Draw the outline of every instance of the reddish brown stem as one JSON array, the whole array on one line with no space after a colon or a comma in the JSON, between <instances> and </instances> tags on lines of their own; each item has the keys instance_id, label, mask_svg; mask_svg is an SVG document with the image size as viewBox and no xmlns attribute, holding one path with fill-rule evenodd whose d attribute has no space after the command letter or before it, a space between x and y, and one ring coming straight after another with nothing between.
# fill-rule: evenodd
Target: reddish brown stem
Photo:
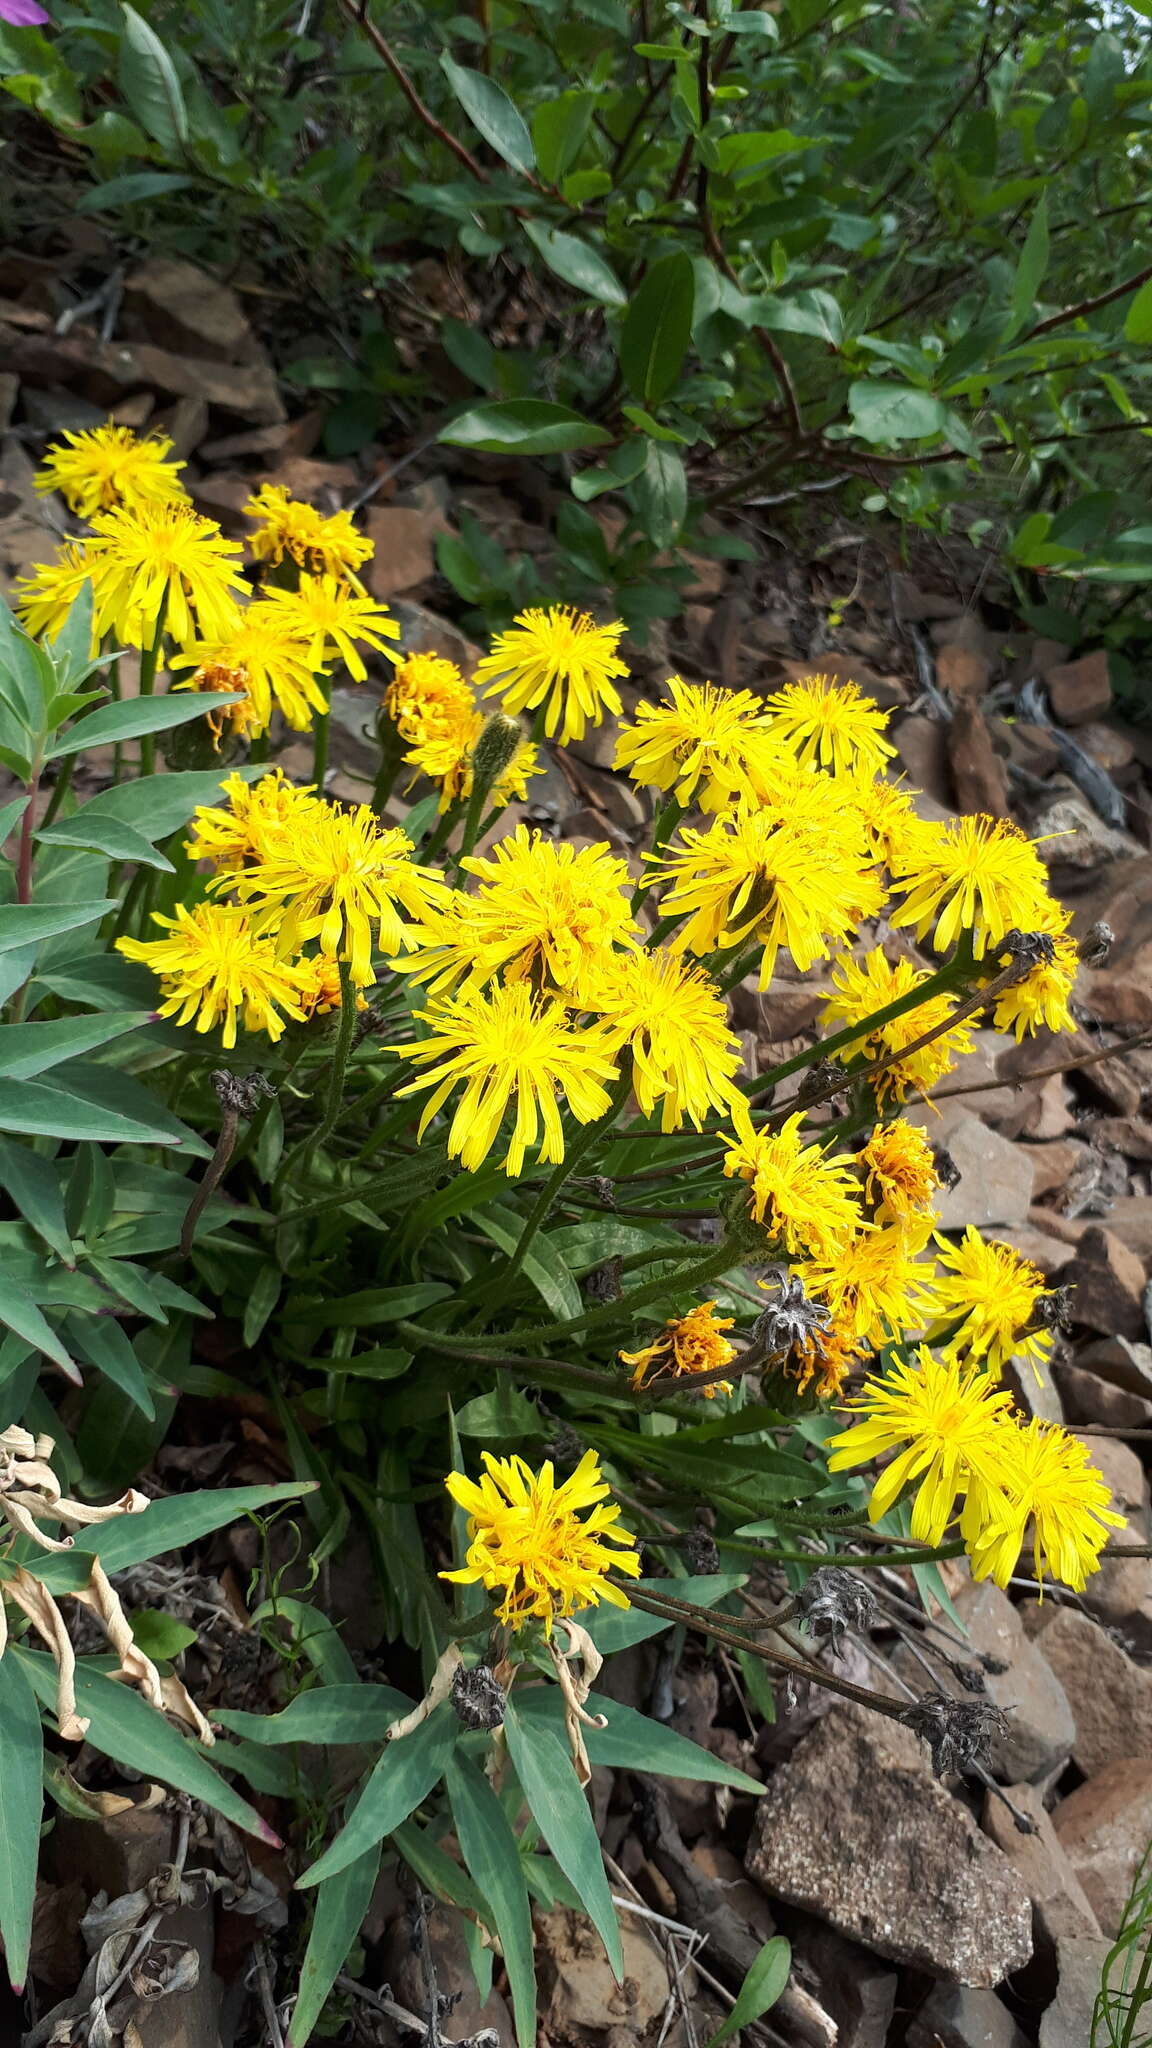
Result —
<instances>
[{"instance_id":1,"label":"reddish brown stem","mask_svg":"<svg viewBox=\"0 0 1152 2048\"><path fill-rule=\"evenodd\" d=\"M384 36L368 16L366 0L340 0L342 11L368 38L397 83L417 118L479 182L488 183L487 173L464 145L444 127L424 102Z\"/></svg>"}]
</instances>

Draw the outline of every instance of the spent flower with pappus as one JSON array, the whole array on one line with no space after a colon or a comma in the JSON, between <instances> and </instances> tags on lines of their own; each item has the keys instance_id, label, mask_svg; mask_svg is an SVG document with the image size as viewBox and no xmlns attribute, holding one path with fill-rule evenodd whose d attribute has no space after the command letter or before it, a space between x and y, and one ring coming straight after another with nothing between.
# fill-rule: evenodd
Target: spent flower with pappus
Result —
<instances>
[{"instance_id":1,"label":"spent flower with pappus","mask_svg":"<svg viewBox=\"0 0 1152 2048\"><path fill-rule=\"evenodd\" d=\"M74 514L90 520L95 513L148 504L189 502L180 475L185 463L171 460L174 443L164 434L140 438L129 428L110 423L95 428L64 432L62 440L51 447L33 480L36 491L43 494L58 491Z\"/></svg>"},{"instance_id":2,"label":"spent flower with pappus","mask_svg":"<svg viewBox=\"0 0 1152 2048\"><path fill-rule=\"evenodd\" d=\"M619 715L623 704L615 684L629 672L616 650L625 629L621 621L599 626L590 616L562 606L530 609L516 617L511 628L495 638L490 652L476 665L475 682L487 697L501 696L507 713L540 712L543 735L562 746L582 738L589 724L598 725L608 714Z\"/></svg>"},{"instance_id":3,"label":"spent flower with pappus","mask_svg":"<svg viewBox=\"0 0 1152 2048\"><path fill-rule=\"evenodd\" d=\"M661 1333L648 1345L636 1351L620 1350L620 1361L633 1367L632 1384L638 1388L653 1379L669 1375L676 1377L718 1370L737 1356L737 1349L723 1333L734 1327L735 1318L717 1316L715 1300L699 1304L683 1316L670 1318ZM732 1392L732 1383L721 1378L701 1390L707 1399Z\"/></svg>"},{"instance_id":4,"label":"spent flower with pappus","mask_svg":"<svg viewBox=\"0 0 1152 2048\"><path fill-rule=\"evenodd\" d=\"M571 1476L557 1484L551 1460L535 1473L522 1457L497 1458L483 1451L484 1475L476 1482L455 1471L445 1481L451 1497L468 1515L468 1547L464 1567L439 1575L454 1583L477 1584L503 1596L496 1611L499 1620L516 1631L535 1620L550 1634L554 1620L603 1601L620 1608L629 1607L627 1593L610 1574L636 1578L641 1572L633 1535L619 1524L621 1508L610 1500L595 1451L588 1450Z\"/></svg>"}]
</instances>

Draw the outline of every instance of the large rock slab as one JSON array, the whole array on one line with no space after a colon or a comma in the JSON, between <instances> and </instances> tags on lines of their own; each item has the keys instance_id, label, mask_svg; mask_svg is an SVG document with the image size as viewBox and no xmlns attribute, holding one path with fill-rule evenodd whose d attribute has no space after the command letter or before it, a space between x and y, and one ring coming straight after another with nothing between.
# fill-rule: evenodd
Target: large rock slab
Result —
<instances>
[{"instance_id":1,"label":"large rock slab","mask_svg":"<svg viewBox=\"0 0 1152 2048\"><path fill-rule=\"evenodd\" d=\"M991 1580L965 1585L955 1604L969 1632L972 1648L1006 1666L1004 1670L985 1673L986 1695L1005 1712L1008 1727L990 1743L987 1761L995 1777L1004 1784L1039 1780L1067 1761L1077 1734L1073 1713L1058 1677L1026 1633L1011 1600Z\"/></svg>"},{"instance_id":2,"label":"large rock slab","mask_svg":"<svg viewBox=\"0 0 1152 2048\"><path fill-rule=\"evenodd\" d=\"M1055 1999L1043 2015L1039 2036L1039 2048L1087 2048L1091 2035L1094 2006L1110 1944L1104 1939L1062 1939L1058 1944L1059 1980Z\"/></svg>"},{"instance_id":3,"label":"large rock slab","mask_svg":"<svg viewBox=\"0 0 1152 2048\"><path fill-rule=\"evenodd\" d=\"M747 1868L769 1893L811 1910L885 1957L978 1987L992 1987L1031 1958L1031 1902L1015 1871L994 1844L979 1831L966 1807L933 1778L914 1737L866 1709L845 1703L832 1708L774 1776L759 1807Z\"/></svg>"},{"instance_id":4,"label":"large rock slab","mask_svg":"<svg viewBox=\"0 0 1152 2048\"><path fill-rule=\"evenodd\" d=\"M1076 1731L1072 1754L1078 1767L1088 1779L1126 1755L1152 1758L1152 1672L1136 1664L1100 1625L1074 1607L1053 1601L1023 1603L1020 1612L1022 1623L1034 1638L1035 1646L1060 1681L1074 1717Z\"/></svg>"},{"instance_id":5,"label":"large rock slab","mask_svg":"<svg viewBox=\"0 0 1152 2048\"><path fill-rule=\"evenodd\" d=\"M935 1986L907 2032L905 2048L1027 2048L1026 2039L1005 2006L991 1990L942 1984Z\"/></svg>"},{"instance_id":6,"label":"large rock slab","mask_svg":"<svg viewBox=\"0 0 1152 2048\"><path fill-rule=\"evenodd\" d=\"M1152 1834L1152 1759L1126 1756L1110 1764L1078 1788L1056 1808L1052 1823L1091 1903L1104 1934L1115 1938L1131 1886Z\"/></svg>"},{"instance_id":7,"label":"large rock slab","mask_svg":"<svg viewBox=\"0 0 1152 2048\"><path fill-rule=\"evenodd\" d=\"M1032 1201L1035 1170L1028 1148L1016 1144L999 1134L970 1112L965 1112L952 1122L946 1136L947 1149L961 1178L954 1188L941 1191L937 1204L940 1228L951 1231L973 1224L981 1228L1026 1223Z\"/></svg>"},{"instance_id":8,"label":"large rock slab","mask_svg":"<svg viewBox=\"0 0 1152 2048\"><path fill-rule=\"evenodd\" d=\"M987 1797L983 1819L984 1829L1013 1866L1032 1901L1036 1941L1050 1947L1065 1936L1099 1938L1101 1931L1094 1911L1056 1833L1038 1787L1022 1784L1008 1789L1012 1805L1033 1821L1034 1833L1022 1833L1003 1801L990 1792Z\"/></svg>"}]
</instances>

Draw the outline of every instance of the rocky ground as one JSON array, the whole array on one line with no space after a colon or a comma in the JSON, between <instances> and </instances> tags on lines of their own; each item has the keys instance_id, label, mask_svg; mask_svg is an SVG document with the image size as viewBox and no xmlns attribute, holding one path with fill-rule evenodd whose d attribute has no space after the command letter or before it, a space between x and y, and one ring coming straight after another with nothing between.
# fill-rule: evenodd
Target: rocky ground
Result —
<instances>
[{"instance_id":1,"label":"rocky ground","mask_svg":"<svg viewBox=\"0 0 1152 2048\"><path fill-rule=\"evenodd\" d=\"M616 1987L592 1935L566 1911L540 1914L543 2043L559 2048L699 2048L725 2011L724 1995L775 1927L792 1939L797 1963L786 2000L746 2035L757 2048L1088 2048L1099 1974L1152 1828L1152 1560L1129 1558L1105 1566L1080 1599L1015 1579L1009 1596L944 1567L955 1614L930 1627L900 1574L884 1574L877 1622L840 1651L839 1668L886 1690L989 1697L1009 1715L986 1778L935 1777L918 1738L825 1694L780 1698L768 1724L733 1667L693 1642L675 1667L657 1644L624 1653L610 1667L610 1689L765 1779L762 1800L676 1783L664 1797L625 1773L596 1772L595 1797L626 1928L627 1979ZM1080 978L1077 1037L1016 1047L985 1031L924 1116L960 1171L942 1206L947 1229L973 1223L1013 1244L1076 1293L1050 1386L1020 1375L1016 1394L1031 1411L1084 1429L1140 1544L1152 1533L1144 1458L1152 1438L1152 1374L1147 1285L1152 1246L1152 902L1152 730L1117 716L1103 650L1069 662L1062 646L1021 629L996 570L962 544L924 542L910 567L841 517L832 495L798 535L769 504L743 512L737 529L758 546L752 563L694 557L685 613L636 654L636 694L675 671L764 692L813 669L852 677L893 713L893 739L929 816L966 809L1018 816L1035 836L1080 932L1104 919L1116 935L1108 961ZM543 557L552 482L523 465L473 467L445 450L372 447L354 462L319 458L320 411L292 407L252 326L259 305L169 260L145 262L92 310L83 303L101 232L89 224L65 254L0 256L0 578L42 561L61 530L58 508L33 496L30 478L46 436L107 417L172 434L201 507L240 535L242 502L267 477L326 508L361 503L376 550L370 586L401 618L406 644L472 658L455 595L436 570L436 537L469 513L505 547ZM169 1857L170 1820L110 1797L103 1821L60 1825L48 1850L36 1945L43 2002L69 1997L106 1927L88 1901L131 1894ZM186 1932L207 1962L200 1990L166 1997L138 2023L144 2048L206 2048L231 2039L237 1992L284 1921L282 1870L246 1867L222 1908L205 1907ZM647 820L635 790L611 772L612 734L602 728L534 784L528 816L567 838L604 839L635 853ZM737 992L749 1072L762 1070L813 1032L821 979L782 976L768 996ZM253 1409L160 1454L194 1476L262 1477L276 1467ZM499 1990L479 2008L458 1934L436 1913L430 1928L441 1992L461 1992L446 2029L457 2042L488 2025L512 2048L511 2023ZM366 1951L401 2005L425 2009L402 1899L382 1888L362 1933ZM374 692L336 692L335 792L364 796ZM169 1587L166 1605L206 1599L226 1616L242 1556L207 1553L197 1595ZM390 2039L390 2021L357 2006L347 2040ZM244 1661L224 1620L224 1675ZM306 776L308 750L291 745L285 764ZM347 1613L370 1631L353 1587Z\"/></svg>"}]
</instances>

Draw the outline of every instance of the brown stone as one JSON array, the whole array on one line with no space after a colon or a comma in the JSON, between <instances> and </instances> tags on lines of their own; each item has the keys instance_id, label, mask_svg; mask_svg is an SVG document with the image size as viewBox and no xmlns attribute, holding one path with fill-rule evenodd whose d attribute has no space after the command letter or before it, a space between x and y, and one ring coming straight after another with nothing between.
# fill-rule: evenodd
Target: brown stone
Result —
<instances>
[{"instance_id":1,"label":"brown stone","mask_svg":"<svg viewBox=\"0 0 1152 2048\"><path fill-rule=\"evenodd\" d=\"M1062 1273L1074 1256L1074 1248L1045 1226L1054 1212L1039 1208L1031 1210L1029 1221L1022 1225L997 1227L997 1240L1008 1244L1039 1268L1049 1278Z\"/></svg>"},{"instance_id":2,"label":"brown stone","mask_svg":"<svg viewBox=\"0 0 1152 2048\"><path fill-rule=\"evenodd\" d=\"M483 651L451 622L413 600L400 598L390 607L401 626L402 633L400 648L405 655L417 652L442 654L456 663L469 678Z\"/></svg>"},{"instance_id":3,"label":"brown stone","mask_svg":"<svg viewBox=\"0 0 1152 2048\"><path fill-rule=\"evenodd\" d=\"M1140 1029L1152 1024L1152 944L1146 944L1129 953L1122 962L1095 970L1082 970L1080 986L1085 1007L1098 1019L1115 1027Z\"/></svg>"},{"instance_id":4,"label":"brown stone","mask_svg":"<svg viewBox=\"0 0 1152 2048\"><path fill-rule=\"evenodd\" d=\"M1027 2048L1027 2041L1006 2007L994 1991L946 1984L936 1985L913 2020L905 2037L905 2048Z\"/></svg>"},{"instance_id":5,"label":"brown stone","mask_svg":"<svg viewBox=\"0 0 1152 2048\"><path fill-rule=\"evenodd\" d=\"M1152 1124L1138 1118L1102 1116L1092 1120L1090 1128L1092 1139L1103 1146L1114 1149L1131 1159L1152 1163Z\"/></svg>"},{"instance_id":6,"label":"brown stone","mask_svg":"<svg viewBox=\"0 0 1152 2048\"><path fill-rule=\"evenodd\" d=\"M1100 1929L1092 1907L1056 1833L1038 1786L1024 1784L1007 1788L1012 1805L1032 1819L1035 1831L1029 1834L1020 1832L1007 1806L990 1791L986 1797L983 1819L984 1829L1013 1866L1032 1902L1037 1936L1051 1942L1062 1936L1099 1937Z\"/></svg>"},{"instance_id":7,"label":"brown stone","mask_svg":"<svg viewBox=\"0 0 1152 2048\"><path fill-rule=\"evenodd\" d=\"M495 2030L500 2048L516 2048L516 2037L507 2002L499 1990L493 1990L482 2004L472 1973L458 1915L438 1903L429 1910L427 1928L438 1994L452 1998L452 2038L461 2042L482 2028ZM393 1924L385 1941L386 1968L397 2002L418 2013L427 2012L429 1996L421 1950L413 1941L411 1925L406 1918Z\"/></svg>"},{"instance_id":8,"label":"brown stone","mask_svg":"<svg viewBox=\"0 0 1152 2048\"><path fill-rule=\"evenodd\" d=\"M596 1933L584 1916L561 1908L539 1919L537 1948L542 1994L542 2022L550 2039L566 2043L603 2043L607 2037L628 2048L655 2025L667 2002L669 1991L668 1967L660 1950L632 1915L622 1915L621 1934L625 1974L618 1984Z\"/></svg>"},{"instance_id":9,"label":"brown stone","mask_svg":"<svg viewBox=\"0 0 1152 2048\"><path fill-rule=\"evenodd\" d=\"M174 456L184 460L199 447L207 433L209 418L207 402L201 397L184 396L179 398L169 407L154 416L150 425L156 432L167 436L172 441Z\"/></svg>"},{"instance_id":10,"label":"brown stone","mask_svg":"<svg viewBox=\"0 0 1152 2048\"><path fill-rule=\"evenodd\" d=\"M1135 748L1130 738L1110 724L1094 722L1080 727L1077 733L1077 743L1101 766L1112 775L1121 775L1136 759Z\"/></svg>"},{"instance_id":11,"label":"brown stone","mask_svg":"<svg viewBox=\"0 0 1152 2048\"><path fill-rule=\"evenodd\" d=\"M1076 1168L1087 1156L1089 1148L1081 1141L1070 1138L1060 1138L1053 1141L1032 1145L1028 1148L1034 1171L1033 1186L1034 1202L1041 1203L1044 1197L1065 1187Z\"/></svg>"},{"instance_id":12,"label":"brown stone","mask_svg":"<svg viewBox=\"0 0 1152 2048\"><path fill-rule=\"evenodd\" d=\"M914 712L904 717L891 735L909 782L948 809L952 808L953 794L948 757L947 735L944 724Z\"/></svg>"},{"instance_id":13,"label":"brown stone","mask_svg":"<svg viewBox=\"0 0 1152 2048\"><path fill-rule=\"evenodd\" d=\"M1010 817L1008 779L1005 763L995 749L987 722L977 703L963 700L957 703L953 719L947 729L948 756L959 810L964 813L978 812L1001 818ZM943 650L966 660L976 659L960 650Z\"/></svg>"},{"instance_id":14,"label":"brown stone","mask_svg":"<svg viewBox=\"0 0 1152 2048\"><path fill-rule=\"evenodd\" d=\"M815 1981L819 2002L837 2026L837 2048L888 2048L899 1977L866 1950L818 1920L806 1919L792 1934L793 1954L806 1981Z\"/></svg>"},{"instance_id":15,"label":"brown stone","mask_svg":"<svg viewBox=\"0 0 1152 2048\"><path fill-rule=\"evenodd\" d=\"M1059 747L1051 729L1026 722L993 720L991 729L1006 741L1008 758L1012 763L1039 778L1044 779L1057 772L1062 764Z\"/></svg>"},{"instance_id":16,"label":"brown stone","mask_svg":"<svg viewBox=\"0 0 1152 2048\"><path fill-rule=\"evenodd\" d=\"M965 1585L954 1603L969 1633L971 1648L1006 1668L986 1672L985 1695L1006 1712L1007 1730L992 1737L986 1762L996 1778L1003 1783L1040 1780L1062 1765L1070 1755L1076 1732L1073 1715L1058 1679L1023 1629L1012 1602L990 1579Z\"/></svg>"},{"instance_id":17,"label":"brown stone","mask_svg":"<svg viewBox=\"0 0 1152 2048\"><path fill-rule=\"evenodd\" d=\"M1114 1199L1105 1220L1108 1231L1129 1250L1138 1263L1152 1261L1152 1196L1119 1196Z\"/></svg>"},{"instance_id":18,"label":"brown stone","mask_svg":"<svg viewBox=\"0 0 1152 2048\"><path fill-rule=\"evenodd\" d=\"M209 405L263 425L284 419L284 409L275 377L267 363L235 365L178 355L147 343L103 342L90 331L78 328L63 336L20 329L9 320L0 327L0 355L24 381L36 385L80 387L96 404L111 405L128 392L143 387L174 397L200 397Z\"/></svg>"},{"instance_id":19,"label":"brown stone","mask_svg":"<svg viewBox=\"0 0 1152 2048\"><path fill-rule=\"evenodd\" d=\"M1085 1370L1123 1390L1152 1400L1152 1346L1116 1336L1086 1346L1077 1355L1077 1363Z\"/></svg>"},{"instance_id":20,"label":"brown stone","mask_svg":"<svg viewBox=\"0 0 1152 2048\"><path fill-rule=\"evenodd\" d=\"M1111 707L1111 691L1107 650L1097 649L1073 662L1052 667L1045 674L1045 683L1054 715L1065 726L1081 726L1104 717Z\"/></svg>"},{"instance_id":21,"label":"brown stone","mask_svg":"<svg viewBox=\"0 0 1152 2048\"><path fill-rule=\"evenodd\" d=\"M1115 1937L1132 1882L1152 1834L1152 1759L1128 1755L1104 1767L1058 1805L1053 1816L1056 1833L1088 1897L1104 1934Z\"/></svg>"},{"instance_id":22,"label":"brown stone","mask_svg":"<svg viewBox=\"0 0 1152 2048\"><path fill-rule=\"evenodd\" d=\"M178 258L153 257L128 276L124 292L125 330L131 339L141 338L177 352L227 363L249 360L256 345L241 302L235 291L192 263Z\"/></svg>"},{"instance_id":23,"label":"brown stone","mask_svg":"<svg viewBox=\"0 0 1152 2048\"><path fill-rule=\"evenodd\" d=\"M1070 1311L1073 1323L1110 1335L1118 1333L1135 1339L1144 1335L1142 1300L1145 1281L1144 1264L1115 1231L1110 1213L1107 1229L1093 1223L1083 1233L1074 1259L1064 1279L1076 1288ZM1152 1198L1147 1198L1152 1228Z\"/></svg>"},{"instance_id":24,"label":"brown stone","mask_svg":"<svg viewBox=\"0 0 1152 2048\"><path fill-rule=\"evenodd\" d=\"M1064 1689L1077 1726L1072 1758L1088 1779L1124 1756L1137 1755L1152 1759L1152 1672L1135 1663L1097 1622L1064 1601L1025 1601L1020 1608L1021 1621Z\"/></svg>"},{"instance_id":25,"label":"brown stone","mask_svg":"<svg viewBox=\"0 0 1152 2048\"><path fill-rule=\"evenodd\" d=\"M959 644L946 644L939 649L937 657L937 680L940 688L958 700L968 700L970 704L983 697L990 685L990 669L986 654ZM961 703L957 703L957 713L961 708Z\"/></svg>"},{"instance_id":26,"label":"brown stone","mask_svg":"<svg viewBox=\"0 0 1152 2048\"><path fill-rule=\"evenodd\" d=\"M944 1142L961 1177L955 1188L941 1191L937 1205L940 1228L957 1231L972 1223L982 1227L1026 1222L1032 1197L1034 1171L1029 1151L992 1130L968 1110L951 1122Z\"/></svg>"},{"instance_id":27,"label":"brown stone","mask_svg":"<svg viewBox=\"0 0 1152 2048\"><path fill-rule=\"evenodd\" d=\"M1097 870L1118 861L1136 861L1145 853L1138 840L1127 832L1107 824L1072 783L1062 777L1053 782L1053 796L1032 819L1032 834L1037 852L1048 867L1065 873L1070 886L1078 886Z\"/></svg>"},{"instance_id":28,"label":"brown stone","mask_svg":"<svg viewBox=\"0 0 1152 2048\"><path fill-rule=\"evenodd\" d=\"M957 594L924 589L920 583L906 572L898 572L892 576L892 596L893 610L899 618L915 623L953 618L956 612Z\"/></svg>"},{"instance_id":29,"label":"brown stone","mask_svg":"<svg viewBox=\"0 0 1152 2048\"><path fill-rule=\"evenodd\" d=\"M1152 1653L1152 1559L1123 1557L1104 1561L1088 1579L1081 1598L1083 1605L1107 1627L1117 1627L1125 1644L1141 1655ZM1130 1446L1113 1437L1084 1437L1092 1462L1109 1486L1112 1507L1127 1518L1127 1528L1115 1532L1113 1540L1119 1543L1147 1544L1151 1533L1147 1482L1142 1463Z\"/></svg>"},{"instance_id":30,"label":"brown stone","mask_svg":"<svg viewBox=\"0 0 1152 2048\"><path fill-rule=\"evenodd\" d=\"M838 1704L826 1714L773 1776L758 1809L747 1867L770 1894L807 1908L882 1956L967 1983L991 1987L1031 1956L1031 1907L1026 1892L1005 1858L976 1828L965 1806L932 1777L916 1744L899 1728L856 1706Z\"/></svg>"},{"instance_id":31,"label":"brown stone","mask_svg":"<svg viewBox=\"0 0 1152 2048\"><path fill-rule=\"evenodd\" d=\"M1072 1365L1058 1363L1053 1369L1067 1418L1072 1423L1094 1424L1121 1430L1145 1428L1152 1424L1152 1402L1109 1383L1092 1372Z\"/></svg>"},{"instance_id":32,"label":"brown stone","mask_svg":"<svg viewBox=\"0 0 1152 2048\"><path fill-rule=\"evenodd\" d=\"M1042 2016L1038 2048L1086 2048L1091 2036L1096 1999L1110 1946L1106 1939L1063 1938L1057 1943L1058 1983L1055 1998Z\"/></svg>"},{"instance_id":33,"label":"brown stone","mask_svg":"<svg viewBox=\"0 0 1152 2048\"><path fill-rule=\"evenodd\" d=\"M366 584L373 596L382 601L409 590L431 578L435 574L434 528L427 514L419 509L390 506L377 508L368 514L366 530L375 547L375 554L364 570Z\"/></svg>"},{"instance_id":34,"label":"brown stone","mask_svg":"<svg viewBox=\"0 0 1152 2048\"><path fill-rule=\"evenodd\" d=\"M204 515L217 521L225 532L235 536L244 536L249 530L249 524L243 509L252 495L252 480L236 473L218 471L209 473L189 485L189 494L196 509Z\"/></svg>"}]
</instances>

